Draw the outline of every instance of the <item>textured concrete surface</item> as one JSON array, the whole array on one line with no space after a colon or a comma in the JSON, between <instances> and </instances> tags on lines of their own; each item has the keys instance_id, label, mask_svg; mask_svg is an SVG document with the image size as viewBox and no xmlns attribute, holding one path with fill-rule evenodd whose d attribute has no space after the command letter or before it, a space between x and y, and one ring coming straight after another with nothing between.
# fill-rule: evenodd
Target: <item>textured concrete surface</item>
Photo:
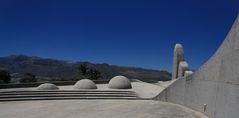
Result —
<instances>
[{"instance_id":1,"label":"textured concrete surface","mask_svg":"<svg viewBox=\"0 0 239 118\"><path fill-rule=\"evenodd\" d=\"M204 112L208 117L213 118L237 118L239 117L238 113L239 109L239 17L238 17L227 36L223 43L211 59L192 75L185 78L181 78L174 83L157 97L159 99L184 105L198 111ZM203 107L206 106L206 108Z\"/></svg>"},{"instance_id":2,"label":"textured concrete surface","mask_svg":"<svg viewBox=\"0 0 239 118\"><path fill-rule=\"evenodd\" d=\"M95 83L91 80L87 79L81 79L83 80L79 80L74 86L74 89L97 89L97 87Z\"/></svg>"},{"instance_id":3,"label":"textured concrete surface","mask_svg":"<svg viewBox=\"0 0 239 118\"><path fill-rule=\"evenodd\" d=\"M112 78L109 83L109 88L114 89L128 89L132 88L130 80L124 76L117 76L113 78Z\"/></svg>"},{"instance_id":4,"label":"textured concrete surface","mask_svg":"<svg viewBox=\"0 0 239 118\"><path fill-rule=\"evenodd\" d=\"M208 118L202 114L182 106L169 103L162 102L156 101L144 101L136 100L132 101L122 100L65 100L61 101L37 101L15 102L8 102L0 103L0 118Z\"/></svg>"}]
</instances>

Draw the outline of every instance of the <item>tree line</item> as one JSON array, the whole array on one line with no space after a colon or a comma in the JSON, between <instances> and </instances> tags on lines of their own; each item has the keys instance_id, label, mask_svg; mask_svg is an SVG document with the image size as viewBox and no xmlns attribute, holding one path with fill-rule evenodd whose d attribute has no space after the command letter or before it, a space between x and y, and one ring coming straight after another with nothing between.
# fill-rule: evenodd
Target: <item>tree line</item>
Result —
<instances>
[{"instance_id":1,"label":"tree line","mask_svg":"<svg viewBox=\"0 0 239 118\"><path fill-rule=\"evenodd\" d=\"M100 70L99 72L97 69L90 67L86 64L82 63L84 64L80 64L78 68L77 67L79 74L72 78L59 77L54 79L56 81L77 81L83 79L87 79L96 80L100 78L101 76Z\"/></svg>"},{"instance_id":2,"label":"tree line","mask_svg":"<svg viewBox=\"0 0 239 118\"><path fill-rule=\"evenodd\" d=\"M82 79L87 79L96 80L100 78L101 77L101 73L97 69L90 67L86 64L80 64L78 68L77 68L79 72L77 76L73 78L58 77L58 78L53 79L53 81L76 81ZM30 73L25 73L21 78L19 81L21 83L30 83L37 82L38 80L34 74ZM10 72L4 69L1 69L0 67L0 83L11 83L11 77Z\"/></svg>"}]
</instances>

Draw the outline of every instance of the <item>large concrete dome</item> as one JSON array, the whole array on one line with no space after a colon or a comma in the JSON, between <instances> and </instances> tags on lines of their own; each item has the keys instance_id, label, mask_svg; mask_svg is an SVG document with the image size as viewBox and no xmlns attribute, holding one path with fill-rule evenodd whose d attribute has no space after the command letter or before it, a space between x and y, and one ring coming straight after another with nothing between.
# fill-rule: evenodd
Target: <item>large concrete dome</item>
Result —
<instances>
[{"instance_id":1,"label":"large concrete dome","mask_svg":"<svg viewBox=\"0 0 239 118\"><path fill-rule=\"evenodd\" d=\"M45 83L40 85L36 88L39 90L55 90L59 89L56 85L49 83Z\"/></svg>"},{"instance_id":2,"label":"large concrete dome","mask_svg":"<svg viewBox=\"0 0 239 118\"><path fill-rule=\"evenodd\" d=\"M79 80L74 86L74 89L97 89L97 87L95 83L91 80L87 79L81 79L83 80Z\"/></svg>"},{"instance_id":3,"label":"large concrete dome","mask_svg":"<svg viewBox=\"0 0 239 118\"><path fill-rule=\"evenodd\" d=\"M112 78L109 83L109 88L114 89L128 89L132 88L131 83L129 79L123 76L117 76L113 78Z\"/></svg>"}]
</instances>

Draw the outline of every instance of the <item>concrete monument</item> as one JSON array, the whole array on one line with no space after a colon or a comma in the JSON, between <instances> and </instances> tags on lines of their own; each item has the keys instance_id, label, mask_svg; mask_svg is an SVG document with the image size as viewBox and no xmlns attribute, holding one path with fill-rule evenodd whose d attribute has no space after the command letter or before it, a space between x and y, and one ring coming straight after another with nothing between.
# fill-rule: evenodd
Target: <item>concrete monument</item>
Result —
<instances>
[{"instance_id":1,"label":"concrete monument","mask_svg":"<svg viewBox=\"0 0 239 118\"><path fill-rule=\"evenodd\" d=\"M176 44L174 51L173 64L173 65L172 79L174 79L178 78L178 74L179 64L181 61L184 61L184 53L183 46L180 44Z\"/></svg>"},{"instance_id":2,"label":"concrete monument","mask_svg":"<svg viewBox=\"0 0 239 118\"><path fill-rule=\"evenodd\" d=\"M128 89L132 88L132 87L131 83L129 79L123 76L117 76L113 78L112 78L109 83L109 88L114 89Z\"/></svg>"},{"instance_id":3,"label":"concrete monument","mask_svg":"<svg viewBox=\"0 0 239 118\"><path fill-rule=\"evenodd\" d=\"M45 83L40 85L37 87L37 90L55 90L59 89L56 85L49 83Z\"/></svg>"},{"instance_id":4,"label":"concrete monument","mask_svg":"<svg viewBox=\"0 0 239 118\"><path fill-rule=\"evenodd\" d=\"M184 78L179 78L170 86L163 92L161 94L161 100L162 100L179 104L189 107L195 110L200 111L207 115L208 117L213 118L238 118L239 104L239 15L227 36L222 44L213 56L200 68L193 74ZM178 57L177 53L178 53L177 48L176 52L176 56L174 60L173 77L175 78L179 77L176 74L177 69Z\"/></svg>"},{"instance_id":5,"label":"concrete monument","mask_svg":"<svg viewBox=\"0 0 239 118\"><path fill-rule=\"evenodd\" d=\"M75 84L73 88L76 89L97 89L97 87L95 83L91 80L87 79L84 79L80 80Z\"/></svg>"}]
</instances>

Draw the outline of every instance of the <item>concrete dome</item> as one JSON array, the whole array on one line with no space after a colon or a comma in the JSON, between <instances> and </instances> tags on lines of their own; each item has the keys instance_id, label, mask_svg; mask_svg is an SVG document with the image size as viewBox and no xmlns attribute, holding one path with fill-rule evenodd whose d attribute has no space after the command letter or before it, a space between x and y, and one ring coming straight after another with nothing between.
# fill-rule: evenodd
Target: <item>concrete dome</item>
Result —
<instances>
[{"instance_id":1,"label":"concrete dome","mask_svg":"<svg viewBox=\"0 0 239 118\"><path fill-rule=\"evenodd\" d=\"M109 88L114 89L128 89L132 88L131 83L129 79L123 76L117 76L113 78L112 78L109 83Z\"/></svg>"},{"instance_id":2,"label":"concrete dome","mask_svg":"<svg viewBox=\"0 0 239 118\"><path fill-rule=\"evenodd\" d=\"M45 83L40 85L36 88L39 90L55 90L59 89L56 85L49 83Z\"/></svg>"},{"instance_id":3,"label":"concrete dome","mask_svg":"<svg viewBox=\"0 0 239 118\"><path fill-rule=\"evenodd\" d=\"M79 80L74 86L74 89L97 89L97 87L95 83L91 80L87 79L81 79L83 80Z\"/></svg>"}]
</instances>

